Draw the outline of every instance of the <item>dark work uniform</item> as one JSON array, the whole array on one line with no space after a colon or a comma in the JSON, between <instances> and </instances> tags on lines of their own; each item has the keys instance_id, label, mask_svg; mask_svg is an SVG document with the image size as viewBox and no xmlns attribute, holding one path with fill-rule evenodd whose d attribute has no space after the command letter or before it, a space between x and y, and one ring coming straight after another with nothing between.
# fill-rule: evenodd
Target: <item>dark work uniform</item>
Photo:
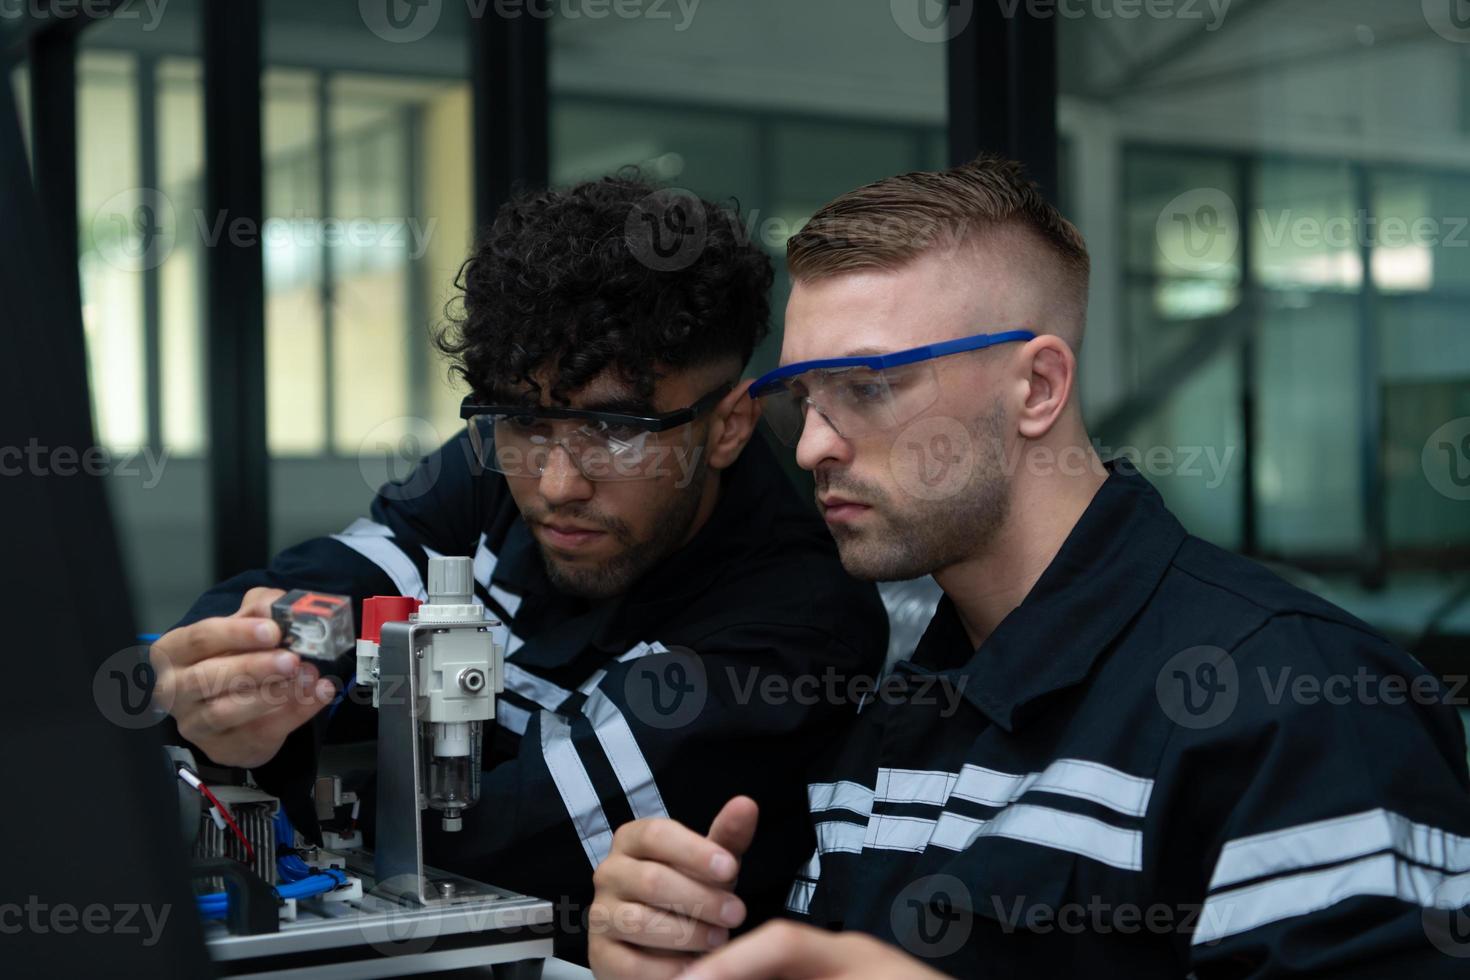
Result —
<instances>
[{"instance_id":1,"label":"dark work uniform","mask_svg":"<svg viewBox=\"0 0 1470 980\"><path fill-rule=\"evenodd\" d=\"M1462 726L1439 684L1418 663L1352 616L1249 562L1187 535L1146 480L1114 469L1027 598L976 651L946 598L912 657L894 675L907 686L866 702L845 742L820 765L808 792L818 845L787 899L790 913L820 926L867 931L954 975L981 977L1470 977L1470 919L1454 910L1470 904L1470 801Z\"/></svg>"},{"instance_id":2,"label":"dark work uniform","mask_svg":"<svg viewBox=\"0 0 1470 980\"><path fill-rule=\"evenodd\" d=\"M425 821L428 859L440 867L579 909L590 899L592 871L608 853L613 829L633 818L669 816L703 832L728 798L749 793L763 808L757 837L742 868L740 887L757 916L779 913L792 871L812 849L803 789L806 764L853 706L784 695L793 678L829 672L872 675L881 669L888 624L875 588L845 576L826 528L796 492L759 437L724 474L718 506L694 538L617 598L594 603L560 593L548 581L537 546L500 475L475 472L463 434L423 461L407 480L382 487L370 513L340 534L307 542L278 555L267 570L238 575L202 596L183 622L233 612L250 587L308 588L352 595L360 623L362 597L401 594L423 598L428 556L473 555L478 598L507 626L506 689L486 730L481 801L465 815L463 831L445 835L434 818ZM297 730L273 762L254 772L259 784L282 797L299 829L315 832L308 799L320 729L359 731L376 719L368 697L349 696L329 722ZM557 941L561 956L584 957L585 934ZM353 671L350 655L336 671L345 680ZM363 816L371 824L372 801L364 801Z\"/></svg>"}]
</instances>

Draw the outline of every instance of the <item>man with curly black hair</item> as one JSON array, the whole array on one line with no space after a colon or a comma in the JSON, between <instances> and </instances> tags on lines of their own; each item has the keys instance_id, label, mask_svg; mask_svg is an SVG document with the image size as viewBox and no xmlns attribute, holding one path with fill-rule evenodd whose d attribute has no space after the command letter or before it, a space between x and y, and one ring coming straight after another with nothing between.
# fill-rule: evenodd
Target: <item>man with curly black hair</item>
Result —
<instances>
[{"instance_id":1,"label":"man with curly black hair","mask_svg":"<svg viewBox=\"0 0 1470 980\"><path fill-rule=\"evenodd\" d=\"M826 530L754 431L759 412L740 373L767 329L771 263L744 235L738 212L624 174L568 188L525 193L504 206L461 272L462 307L436 339L467 386L464 432L377 494L369 518L281 553L267 569L239 575L211 589L152 650L162 702L170 705L181 739L214 764L251 769L259 785L280 796L298 830L316 840L320 831L310 797L320 739L372 735L377 719L345 661L322 673L284 649L268 608L283 589L306 588L352 595L360 619L362 598L385 594L423 597L428 557L473 556L477 597L508 629L505 689L485 738L482 796L456 834L425 827L429 858L441 867L559 903L559 955L583 958L593 876L621 826L643 816L677 819L744 855L736 899L698 939L704 945L775 913L784 898L790 864L812 849L801 764L859 702L881 665L888 625L875 589L847 578ZM769 816L755 837L712 823L723 801L737 792L755 797ZM371 780L361 785L366 837L374 833ZM644 909L646 933L664 930L658 911Z\"/></svg>"}]
</instances>

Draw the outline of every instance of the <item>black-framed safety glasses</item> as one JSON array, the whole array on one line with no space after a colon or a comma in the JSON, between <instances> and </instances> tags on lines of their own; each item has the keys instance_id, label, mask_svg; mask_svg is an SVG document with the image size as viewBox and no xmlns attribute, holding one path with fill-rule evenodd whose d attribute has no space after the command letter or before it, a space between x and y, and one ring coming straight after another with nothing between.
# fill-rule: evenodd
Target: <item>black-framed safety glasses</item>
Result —
<instances>
[{"instance_id":1,"label":"black-framed safety glasses","mask_svg":"<svg viewBox=\"0 0 1470 980\"><path fill-rule=\"evenodd\" d=\"M683 472L673 456L691 452L693 436L689 424L714 408L734 387L728 382L684 408L651 416L533 405L490 405L477 403L472 395L463 400L459 414L467 422L470 443L481 466L510 477L541 477L555 449L562 448L583 476L597 482L653 479L667 474Z\"/></svg>"}]
</instances>

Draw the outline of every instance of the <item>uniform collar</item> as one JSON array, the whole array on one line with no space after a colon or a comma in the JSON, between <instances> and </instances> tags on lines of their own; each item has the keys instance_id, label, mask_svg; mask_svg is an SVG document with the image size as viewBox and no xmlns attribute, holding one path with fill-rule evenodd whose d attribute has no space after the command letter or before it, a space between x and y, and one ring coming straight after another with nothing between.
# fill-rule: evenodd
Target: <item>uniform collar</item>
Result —
<instances>
[{"instance_id":1,"label":"uniform collar","mask_svg":"<svg viewBox=\"0 0 1470 980\"><path fill-rule=\"evenodd\" d=\"M1030 706L1046 695L1077 684L1085 678L1100 655L1147 602L1187 534L1143 476L1108 463L1109 474L1035 586L977 650L972 648L951 600L946 595L913 655L916 666L932 668L963 662L954 672L962 680L964 697L1008 733L1024 720Z\"/></svg>"}]
</instances>

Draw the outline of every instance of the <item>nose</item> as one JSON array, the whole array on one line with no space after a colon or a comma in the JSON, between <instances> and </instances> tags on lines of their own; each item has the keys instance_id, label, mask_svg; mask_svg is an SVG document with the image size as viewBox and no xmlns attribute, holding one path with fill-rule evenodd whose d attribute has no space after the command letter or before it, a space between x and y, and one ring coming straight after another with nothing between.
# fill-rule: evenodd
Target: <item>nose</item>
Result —
<instances>
[{"instance_id":1,"label":"nose","mask_svg":"<svg viewBox=\"0 0 1470 980\"><path fill-rule=\"evenodd\" d=\"M805 408L804 422L796 448L796 459L799 466L806 470L815 472L824 461L849 462L851 455L851 444L837 432L821 411L809 403Z\"/></svg>"},{"instance_id":2,"label":"nose","mask_svg":"<svg viewBox=\"0 0 1470 980\"><path fill-rule=\"evenodd\" d=\"M550 453L538 483L539 494L553 507L567 503L589 499L594 491L592 483L582 474L564 446L555 446Z\"/></svg>"}]
</instances>

